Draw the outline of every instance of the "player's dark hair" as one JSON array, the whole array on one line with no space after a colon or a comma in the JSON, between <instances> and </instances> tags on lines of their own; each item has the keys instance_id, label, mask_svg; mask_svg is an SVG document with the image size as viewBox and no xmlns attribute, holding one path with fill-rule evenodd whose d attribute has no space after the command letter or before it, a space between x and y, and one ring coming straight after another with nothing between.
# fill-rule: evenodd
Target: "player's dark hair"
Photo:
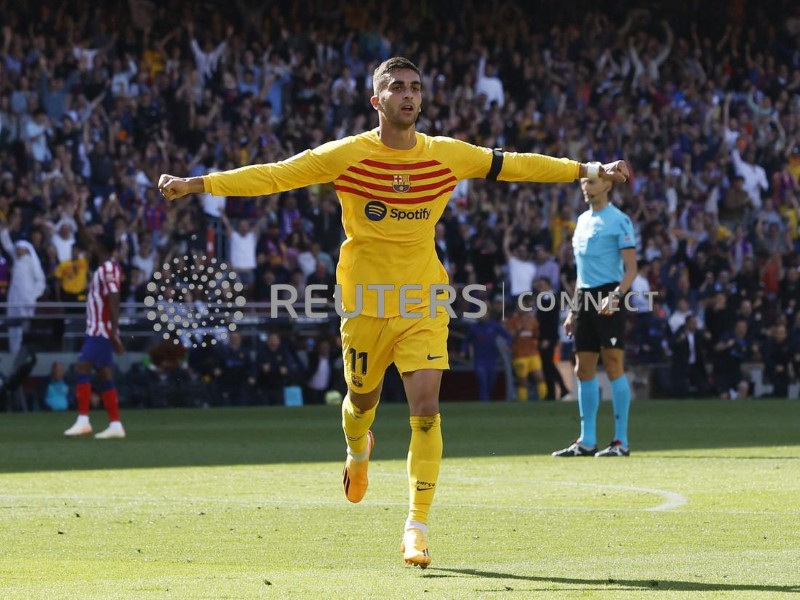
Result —
<instances>
[{"instance_id":1,"label":"player's dark hair","mask_svg":"<svg viewBox=\"0 0 800 600\"><path fill-rule=\"evenodd\" d=\"M380 64L375 70L373 74L373 89L376 96L380 90L387 86L390 79L392 70L407 69L414 71L421 79L421 73L418 67L411 61L403 57L393 57Z\"/></svg>"}]
</instances>

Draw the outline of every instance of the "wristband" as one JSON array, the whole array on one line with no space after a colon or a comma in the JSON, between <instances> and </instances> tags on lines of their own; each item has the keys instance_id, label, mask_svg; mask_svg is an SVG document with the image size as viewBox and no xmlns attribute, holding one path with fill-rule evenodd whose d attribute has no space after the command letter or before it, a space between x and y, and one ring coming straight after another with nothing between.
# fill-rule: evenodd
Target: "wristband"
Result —
<instances>
[{"instance_id":1,"label":"wristband","mask_svg":"<svg viewBox=\"0 0 800 600\"><path fill-rule=\"evenodd\" d=\"M587 164L587 178L592 181L599 179L599 175L601 163L597 162L591 162Z\"/></svg>"}]
</instances>

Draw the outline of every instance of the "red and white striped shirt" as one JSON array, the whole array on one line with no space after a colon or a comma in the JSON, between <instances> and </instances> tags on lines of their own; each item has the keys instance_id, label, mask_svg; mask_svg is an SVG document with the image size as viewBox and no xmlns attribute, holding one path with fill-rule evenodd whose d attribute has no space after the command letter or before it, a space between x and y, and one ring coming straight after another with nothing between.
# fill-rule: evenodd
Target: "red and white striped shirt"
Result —
<instances>
[{"instance_id":1,"label":"red and white striped shirt","mask_svg":"<svg viewBox=\"0 0 800 600\"><path fill-rule=\"evenodd\" d=\"M118 263L110 258L98 268L94 273L91 280L87 300L87 323L86 334L90 336L101 336L109 339L112 331L109 306L108 295L120 292L120 286L121 272Z\"/></svg>"}]
</instances>

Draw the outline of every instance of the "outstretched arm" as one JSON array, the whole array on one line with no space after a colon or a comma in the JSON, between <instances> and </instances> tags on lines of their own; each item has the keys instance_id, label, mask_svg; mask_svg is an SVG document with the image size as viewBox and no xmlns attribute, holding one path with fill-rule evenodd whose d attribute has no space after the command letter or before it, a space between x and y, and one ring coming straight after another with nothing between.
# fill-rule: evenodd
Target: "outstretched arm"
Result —
<instances>
[{"instance_id":1,"label":"outstretched arm","mask_svg":"<svg viewBox=\"0 0 800 600\"><path fill-rule=\"evenodd\" d=\"M605 179L615 182L626 182L629 176L629 166L622 160L602 165L598 163L581 163L573 160L532 153L505 152L500 150L493 150L453 139L445 139L446 148L443 153L448 157L444 162L453 169L459 179L485 178L491 180L514 182L521 181L547 183L563 182L568 183L573 181L577 178L590 177Z\"/></svg>"},{"instance_id":2,"label":"outstretched arm","mask_svg":"<svg viewBox=\"0 0 800 600\"><path fill-rule=\"evenodd\" d=\"M539 154L504 152L501 170L497 179L503 181L563 182L571 182L577 178L596 177L614 182L627 182L629 175L629 169L627 164L623 159L609 163L596 165L597 169L596 173L590 163L582 163L563 158L556 158Z\"/></svg>"},{"instance_id":3,"label":"outstretched arm","mask_svg":"<svg viewBox=\"0 0 800 600\"><path fill-rule=\"evenodd\" d=\"M158 187L167 200L174 200L188 194L205 192L218 196L256 196L267 195L332 181L342 172L347 165L355 160L353 154L341 147L348 142L341 140L324 144L316 149L304 151L284 161L265 164L252 165L198 177L182 178L167 174L162 174L159 179Z\"/></svg>"}]
</instances>

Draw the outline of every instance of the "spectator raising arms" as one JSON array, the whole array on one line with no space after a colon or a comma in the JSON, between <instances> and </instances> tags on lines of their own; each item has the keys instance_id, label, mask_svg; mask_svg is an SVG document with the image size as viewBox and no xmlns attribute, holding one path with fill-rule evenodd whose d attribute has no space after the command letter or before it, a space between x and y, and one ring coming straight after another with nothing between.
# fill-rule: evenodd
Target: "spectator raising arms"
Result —
<instances>
[{"instance_id":1,"label":"spectator raising arms","mask_svg":"<svg viewBox=\"0 0 800 600\"><path fill-rule=\"evenodd\" d=\"M123 242L119 249L120 269L130 275L142 241L148 238L154 263L202 250L229 264L233 256L219 216L227 214L238 231L239 221L268 222L255 231L255 267L247 241L244 264L235 263L257 298L268 300L270 285L289 282L295 267L286 263L316 242L334 266L341 261L342 211L334 186L322 183L291 194L283 192L249 198L198 193L182 201L169 218L153 187L161 172L204 175L252 164L270 164L367 130L377 122L367 99L372 95L372 67L409 47L426 62L422 85L429 96L418 123L418 131L512 152L566 155L601 161L627 155L637 176L630 186L616 186L609 200L630 215L637 238L636 257L650 262L649 288L660 296L667 319L684 297L703 328L714 336L715 289L725 287L732 311L745 299L764 303L761 331L770 331L784 314L794 314L790 299L780 293L782 283L799 264L800 85L795 6L790 0L736 3L737 23L714 2L677 3L669 8L622 1L611 10L551 11L545 20L523 0L470 5L451 29L439 25L453 22L451 2L431 3L408 29L391 26L407 17L402 3L386 4L373 24L344 0L330 0L324 12L239 1L211 10L184 0L143 12L143 2L114 3L88 15L82 3L43 1L32 11L22 3L6 3L0 35L0 216L9 233L0 265L0 295L16 254L15 241L32 242L48 279L53 267L70 259L72 206L86 196L85 222ZM437 248L454 284L499 284L505 262L502 233L507 223L513 227L510 251L517 257L519 243L542 247L557 260L561 276L552 289L574 285L571 245L579 194L570 185L517 182L509 186L473 180L458 182L443 214ZM306 255L298 265L309 277L317 264ZM331 15L355 15L333 26Z\"/></svg>"}]
</instances>

